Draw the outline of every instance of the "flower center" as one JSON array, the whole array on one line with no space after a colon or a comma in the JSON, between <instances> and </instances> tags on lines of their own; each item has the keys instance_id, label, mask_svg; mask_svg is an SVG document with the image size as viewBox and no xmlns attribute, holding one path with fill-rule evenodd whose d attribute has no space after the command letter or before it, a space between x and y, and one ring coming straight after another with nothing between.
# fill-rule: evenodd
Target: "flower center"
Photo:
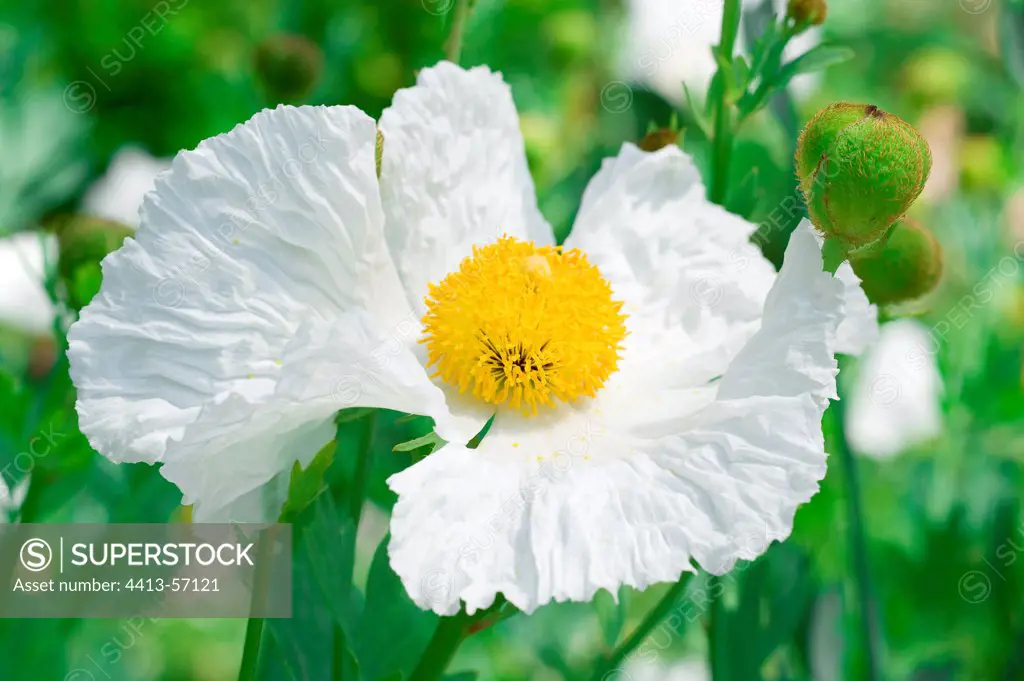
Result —
<instances>
[{"instance_id":1,"label":"flower center","mask_svg":"<svg viewBox=\"0 0 1024 681\"><path fill-rule=\"evenodd\" d=\"M443 380L490 403L505 404L535 415L539 404L554 406L554 400L571 401L581 396L593 397L617 367L619 345L626 334L621 302L613 301L611 287L580 250L538 245L503 235L496 243L474 249L460 264L459 269L429 287L424 325L429 364Z\"/></svg>"}]
</instances>

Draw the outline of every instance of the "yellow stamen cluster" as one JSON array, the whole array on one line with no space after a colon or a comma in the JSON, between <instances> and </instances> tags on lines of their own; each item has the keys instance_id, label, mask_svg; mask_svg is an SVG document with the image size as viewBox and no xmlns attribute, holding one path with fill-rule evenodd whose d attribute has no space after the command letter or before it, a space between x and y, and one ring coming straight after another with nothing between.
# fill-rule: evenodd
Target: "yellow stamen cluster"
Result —
<instances>
[{"instance_id":1,"label":"yellow stamen cluster","mask_svg":"<svg viewBox=\"0 0 1024 681\"><path fill-rule=\"evenodd\" d=\"M527 413L536 414L538 405L555 405L555 399L568 402L582 396L593 397L617 367L619 347L626 334L622 303L612 300L612 288L581 251L534 244L505 236L492 244L476 248L460 264L459 269L429 287L424 337L430 364L444 381L493 404L508 404Z\"/></svg>"}]
</instances>

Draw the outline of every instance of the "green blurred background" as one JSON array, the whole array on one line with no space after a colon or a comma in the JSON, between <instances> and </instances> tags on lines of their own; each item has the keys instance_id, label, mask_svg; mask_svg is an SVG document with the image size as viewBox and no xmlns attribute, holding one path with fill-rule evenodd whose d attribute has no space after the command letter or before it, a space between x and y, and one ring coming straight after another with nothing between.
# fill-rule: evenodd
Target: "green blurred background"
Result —
<instances>
[{"instance_id":1,"label":"green blurred background","mask_svg":"<svg viewBox=\"0 0 1024 681\"><path fill-rule=\"evenodd\" d=\"M738 140L729 208L762 225L757 241L776 264L801 211L778 209L799 204L791 158L801 124L822 105L839 100L871 102L913 123L931 143L935 161L929 187L912 212L943 244L946 272L936 293L883 316L916 317L925 352L894 351L913 370L870 369L870 360L845 362L841 385L859 419L845 430L853 443L899 426L905 409L936 404L933 423L880 456L858 450L874 602L872 615L887 679L1024 680L1024 378L1024 6L1008 0L832 0L828 22L812 38L852 47L855 59L798 82L746 127ZM99 284L98 262L134 225L140 197L172 156L279 103L353 104L378 117L396 89L413 83L416 71L441 59L455 0L0 0L0 453L2 522L187 522L178 491L148 465L109 465L78 431L62 333ZM467 28L462 63L501 70L512 87L543 212L564 238L587 181L605 156L676 118L684 131L683 146L703 163L707 144L683 98L682 80L700 101L710 73L721 0L479 0ZM716 664L716 679L854 679L865 663L846 645L857 625L846 537L850 526L842 469L832 465L819 495L799 511L793 538L717 583L694 582L689 606L671 616L615 679L710 679L707 659L743 658L747 667ZM245 620L0 620L0 678L13 680L220 681L237 677ZM530 617L517 616L472 638L462 648L451 671L477 672L481 679L583 679L594 657L634 624L665 590L654 587L641 595L624 589L617 604L605 593L595 603L549 605ZM275 630L275 647L289 662L265 671L267 678L321 679L315 601L304 616ZM394 501L383 480L410 460L385 448L377 456L358 546L357 583L365 579ZM375 645L380 658L415 654L425 616L402 605ZM376 422L378 442L401 442L430 428L387 414ZM743 27L747 37L758 35L772 8L748 1ZM828 419L830 452L841 435ZM332 472L344 486L344 464Z\"/></svg>"}]
</instances>

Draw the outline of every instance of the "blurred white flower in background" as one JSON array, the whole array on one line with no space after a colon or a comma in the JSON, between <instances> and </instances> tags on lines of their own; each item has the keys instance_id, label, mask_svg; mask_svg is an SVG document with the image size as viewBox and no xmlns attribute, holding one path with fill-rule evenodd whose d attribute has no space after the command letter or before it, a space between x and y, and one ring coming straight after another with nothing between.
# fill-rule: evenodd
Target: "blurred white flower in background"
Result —
<instances>
[{"instance_id":1,"label":"blurred white flower in background","mask_svg":"<svg viewBox=\"0 0 1024 681\"><path fill-rule=\"evenodd\" d=\"M15 485L11 487L6 476L0 475L0 523L4 523L9 522L10 515L19 510L27 494L30 477L26 476Z\"/></svg>"},{"instance_id":2,"label":"blurred white flower in background","mask_svg":"<svg viewBox=\"0 0 1024 681\"><path fill-rule=\"evenodd\" d=\"M12 327L29 333L42 335L50 332L56 311L44 287L46 258L55 259L57 246L55 236L31 232L24 232L0 239L0 325Z\"/></svg>"},{"instance_id":3,"label":"blurred white flower in background","mask_svg":"<svg viewBox=\"0 0 1024 681\"><path fill-rule=\"evenodd\" d=\"M139 209L146 193L153 189L156 177L171 166L169 160L155 158L147 152L137 147L125 146L118 150L113 157L106 173L90 187L83 200L83 209L88 214L120 223L135 228L139 226Z\"/></svg>"},{"instance_id":4,"label":"blurred white flower in background","mask_svg":"<svg viewBox=\"0 0 1024 681\"><path fill-rule=\"evenodd\" d=\"M643 661L636 659L630 662L619 672L619 676L611 675L606 678L624 681L711 681L711 675L707 663L704 659L691 657L682 660L661 662L657 660L651 661Z\"/></svg>"},{"instance_id":5,"label":"blurred white flower in background","mask_svg":"<svg viewBox=\"0 0 1024 681\"><path fill-rule=\"evenodd\" d=\"M935 436L940 432L942 384L934 352L935 343L925 326L912 319L901 319L883 325L878 343L865 357L851 391L845 426L850 446L859 453L877 457L889 457Z\"/></svg>"},{"instance_id":6,"label":"blurred white flower in background","mask_svg":"<svg viewBox=\"0 0 1024 681\"><path fill-rule=\"evenodd\" d=\"M683 81L697 99L702 99L716 68L711 49L719 40L724 5L722 0L628 0L625 47L620 56L620 71L623 77L646 85L668 100L677 104L684 101ZM819 42L820 30L812 29L790 41L784 56L788 60L801 54ZM818 78L804 75L794 79L790 88L798 95L813 91ZM744 12L756 9L769 0L743 0ZM737 50L748 51L749 42L741 25ZM777 15L785 13L787 0L770 0Z\"/></svg>"}]
</instances>

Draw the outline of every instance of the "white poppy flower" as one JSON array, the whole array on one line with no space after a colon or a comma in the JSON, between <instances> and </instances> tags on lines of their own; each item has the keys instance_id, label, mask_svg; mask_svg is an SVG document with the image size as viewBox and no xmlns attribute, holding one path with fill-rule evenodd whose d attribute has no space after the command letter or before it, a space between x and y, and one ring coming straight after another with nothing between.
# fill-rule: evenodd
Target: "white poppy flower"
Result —
<instances>
[{"instance_id":1,"label":"white poppy flower","mask_svg":"<svg viewBox=\"0 0 1024 681\"><path fill-rule=\"evenodd\" d=\"M135 147L127 146L118 150L113 157L106 173L89 188L83 199L83 210L94 216L114 221L132 227L139 227L139 211L145 195L153 189L156 177L170 166L169 160L155 158L145 151Z\"/></svg>"},{"instance_id":2,"label":"white poppy flower","mask_svg":"<svg viewBox=\"0 0 1024 681\"><path fill-rule=\"evenodd\" d=\"M825 469L820 417L834 390L836 330L845 306L844 283L821 271L821 249L808 227L795 232L779 275L748 240L755 227L708 202L693 162L674 146L648 154L627 143L588 186L569 242L559 249L536 203L511 94L499 74L442 63L419 73L417 86L398 92L379 122L384 142L379 182L375 172L375 122L353 107L279 107L179 155L143 203L141 229L103 262L104 286L68 334L81 428L96 449L115 461L161 462L163 474L181 488L198 521L272 519L281 508L293 460L305 464L334 435L333 416L342 407L375 407L430 416L447 445L388 481L399 497L392 523L391 561L414 601L444 614L487 607L499 591L525 611L553 599L588 599L598 589L675 580L697 562L719 573L790 534L794 510L814 494ZM494 417L479 449L464 446Z\"/></svg>"},{"instance_id":3,"label":"white poppy flower","mask_svg":"<svg viewBox=\"0 0 1024 681\"><path fill-rule=\"evenodd\" d=\"M901 319L883 325L878 343L864 358L849 396L849 405L845 417L846 434L852 448L857 452L879 458L887 458L938 435L941 429L941 413L942 381L934 355L935 343L926 327L913 319Z\"/></svg>"}]
</instances>

